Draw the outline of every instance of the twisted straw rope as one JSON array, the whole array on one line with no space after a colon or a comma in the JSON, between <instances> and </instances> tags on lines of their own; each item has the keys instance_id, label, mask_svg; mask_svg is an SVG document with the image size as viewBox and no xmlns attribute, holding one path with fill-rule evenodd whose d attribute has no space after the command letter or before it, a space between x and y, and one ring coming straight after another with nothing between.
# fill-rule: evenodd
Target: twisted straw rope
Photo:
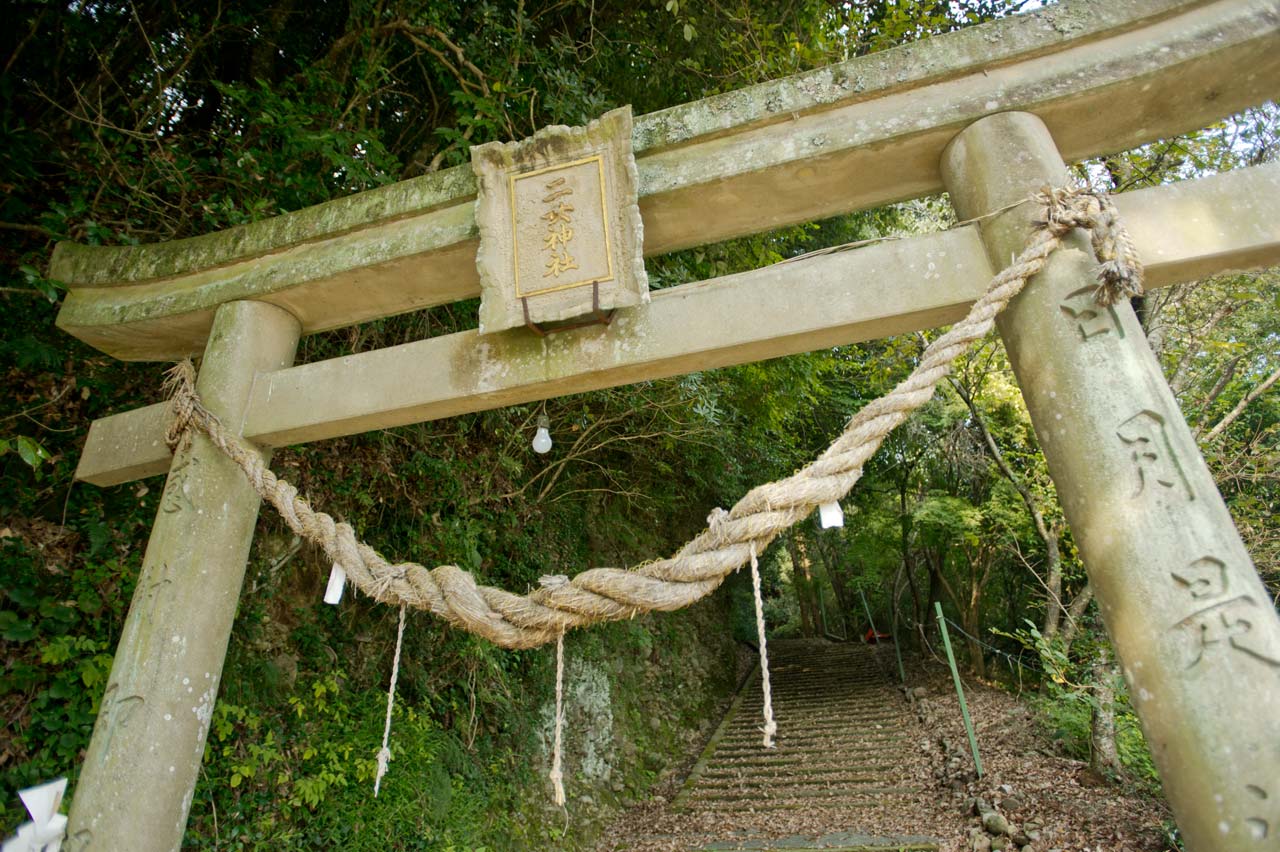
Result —
<instances>
[{"instance_id":1,"label":"twisted straw rope","mask_svg":"<svg viewBox=\"0 0 1280 852\"><path fill-rule=\"evenodd\" d=\"M768 657L766 624L764 617L760 575L756 551L753 545L750 554L750 560L755 614L756 618L760 672L762 691L762 709L764 724L762 728L762 747L767 748L775 748L774 738L777 732L777 726L773 713L769 663Z\"/></svg>"},{"instance_id":2,"label":"twisted straw rope","mask_svg":"<svg viewBox=\"0 0 1280 852\"><path fill-rule=\"evenodd\" d=\"M396 643L386 709L382 745L376 756L377 763L374 792L375 798L379 795L381 779L386 775L389 763L393 758L389 745L389 741L396 688L400 667L404 632L406 621L406 607L401 605L399 615Z\"/></svg>"},{"instance_id":3,"label":"twisted straw rope","mask_svg":"<svg viewBox=\"0 0 1280 852\"><path fill-rule=\"evenodd\" d=\"M564 807L566 800L562 762L562 735L564 723L564 635L560 634L556 641L556 670L554 736L552 763L549 776L553 786L553 801L557 806Z\"/></svg>"},{"instance_id":4,"label":"twisted straw rope","mask_svg":"<svg viewBox=\"0 0 1280 852\"><path fill-rule=\"evenodd\" d=\"M713 510L706 529L671 556L626 569L593 568L573 576L543 576L539 588L524 596L477 583L471 574L451 564L430 569L412 562L392 563L356 537L353 527L311 507L288 482L278 479L251 445L229 432L199 399L190 362L176 366L168 379L174 417L166 437L174 448L190 430L198 430L242 469L257 493L278 511L292 531L318 546L344 570L356 589L380 602L430 611L448 622L508 648L531 648L558 639L566 630L608 620L627 619L642 611L672 611L691 605L717 588L724 578L767 547L775 537L810 514L820 504L838 501L849 492L884 438L931 398L956 358L991 330L996 316L1042 267L1065 235L1077 227L1089 230L1099 260L1097 301L1104 306L1141 291L1142 268L1109 200L1082 188L1043 188L1032 200L1040 207L1026 249L994 279L966 317L927 347L914 371L887 395L864 406L822 455L792 476L751 489L730 511Z\"/></svg>"}]
</instances>

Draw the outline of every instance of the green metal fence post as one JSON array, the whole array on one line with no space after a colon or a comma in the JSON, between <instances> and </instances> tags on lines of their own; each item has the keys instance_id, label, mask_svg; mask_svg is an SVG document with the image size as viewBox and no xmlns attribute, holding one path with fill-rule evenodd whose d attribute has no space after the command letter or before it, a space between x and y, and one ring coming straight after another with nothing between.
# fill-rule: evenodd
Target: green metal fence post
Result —
<instances>
[{"instance_id":1,"label":"green metal fence post","mask_svg":"<svg viewBox=\"0 0 1280 852\"><path fill-rule=\"evenodd\" d=\"M906 684L904 667L898 639L897 627L898 621L898 614L895 606L891 623L891 627L892 641L894 645L897 664L901 683Z\"/></svg>"},{"instance_id":2,"label":"green metal fence post","mask_svg":"<svg viewBox=\"0 0 1280 852\"><path fill-rule=\"evenodd\" d=\"M982 778L983 770L974 729L969 715L961 681L950 642L946 622L940 602L935 601L936 612L947 656L954 682L965 727L972 753L978 777Z\"/></svg>"},{"instance_id":3,"label":"green metal fence post","mask_svg":"<svg viewBox=\"0 0 1280 852\"><path fill-rule=\"evenodd\" d=\"M869 608L868 603L863 590L859 589L859 592L866 616L873 635L878 636Z\"/></svg>"},{"instance_id":4,"label":"green metal fence post","mask_svg":"<svg viewBox=\"0 0 1280 852\"><path fill-rule=\"evenodd\" d=\"M817 592L819 607L819 616L821 624L821 630L825 638L829 635L829 630L826 616L824 594L823 596L821 585L817 585Z\"/></svg>"}]
</instances>

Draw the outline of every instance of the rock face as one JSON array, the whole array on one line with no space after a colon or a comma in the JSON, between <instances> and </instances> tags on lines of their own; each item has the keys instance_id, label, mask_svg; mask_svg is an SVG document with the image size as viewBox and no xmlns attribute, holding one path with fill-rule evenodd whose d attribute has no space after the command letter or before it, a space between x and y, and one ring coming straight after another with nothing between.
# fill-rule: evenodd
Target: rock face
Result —
<instances>
[{"instance_id":1,"label":"rock face","mask_svg":"<svg viewBox=\"0 0 1280 852\"><path fill-rule=\"evenodd\" d=\"M587 784L595 786L610 779L617 756L615 740L611 682L604 664L590 659L567 660L565 684L568 705L571 709L571 717L576 750L580 750L580 759L576 770ZM549 742L553 731L554 704L543 708L543 728Z\"/></svg>"},{"instance_id":2,"label":"rock face","mask_svg":"<svg viewBox=\"0 0 1280 852\"><path fill-rule=\"evenodd\" d=\"M725 627L729 595L717 595L680 613L641 617L568 637L565 647L563 758L564 783L573 818L571 827L578 843L592 838L620 805L643 797L652 782L702 739L700 723L716 711L736 683L736 647ZM563 831L562 810L552 807L548 774L553 740L555 701L550 679L537 715L534 748L541 751L543 764L538 774L545 783L530 785L520 821L531 836L512 840L526 845L517 848L540 848L539 821ZM554 678L554 649L547 675ZM655 659L654 648L661 648L661 658Z\"/></svg>"}]
</instances>

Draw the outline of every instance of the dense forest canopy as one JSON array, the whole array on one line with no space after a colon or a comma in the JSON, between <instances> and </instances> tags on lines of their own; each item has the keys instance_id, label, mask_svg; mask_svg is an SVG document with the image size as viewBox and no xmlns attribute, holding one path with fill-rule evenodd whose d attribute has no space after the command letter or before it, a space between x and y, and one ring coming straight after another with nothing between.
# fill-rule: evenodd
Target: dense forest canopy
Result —
<instances>
[{"instance_id":1,"label":"dense forest canopy","mask_svg":"<svg viewBox=\"0 0 1280 852\"><path fill-rule=\"evenodd\" d=\"M521 138L550 123L580 124L625 103L640 114L1017 12L1028 3L1005 0L839 3L816 0L593 0L463 2L251 0L219 3L106 2L12 3L0 44L4 144L0 146L0 250L3 254L0 429L0 633L4 657L0 762L8 830L19 821L13 790L74 770L86 745L160 492L157 479L102 490L71 482L89 421L160 399L158 366L119 364L58 332L52 324L63 287L46 275L54 242L150 243L206 233L467 162L470 144ZM274 467L393 555L466 567L488 583L523 590L543 573L573 573L591 564L630 564L677 547L715 505L729 505L754 483L789 473L826 445L850 413L907 374L931 332L547 402L557 448L544 459L528 451L536 407L522 406L277 452ZM368 801L395 616L364 601L318 605L328 565L263 515L188 834L191 848L377 848L407 824L423 850L534 845L563 826L543 813L539 769L549 668L545 652L503 652L421 616L408 632L398 747L423 774ZM779 634L851 634L865 629L860 592L877 618L928 644L932 601L940 600L966 634L971 667L999 676L1018 651L1019 671L1050 683L1044 712L1075 746L1087 750L1088 700L1106 645L1087 582L1002 348L995 339L964 360L950 385L885 444L844 506L850 522L839 532L802 524L764 558L770 623ZM1140 300L1139 314L1265 581L1280 595L1279 456L1280 274L1271 269L1167 289ZM602 806L640 795L660 768L672 734L729 685L724 647L692 653L724 608L687 620L651 617L572 638L583 660L626 659L611 670L613 717L630 732L616 758L622 786L594 794ZM661 287L757 267L824 245L946 226L951 216L944 199L924 200L649 259L650 282ZM1280 151L1277 108L1270 104L1198 132L1079 166L1080 179L1117 192L1267 161ZM310 361L473 327L476 304L467 302L305 338L299 360ZM1138 775L1151 773L1130 715L1119 756ZM695 674L707 682L706 697L681 696L681 684ZM750 636L741 606L732 612L739 635ZM357 824L334 816L358 808Z\"/></svg>"}]
</instances>

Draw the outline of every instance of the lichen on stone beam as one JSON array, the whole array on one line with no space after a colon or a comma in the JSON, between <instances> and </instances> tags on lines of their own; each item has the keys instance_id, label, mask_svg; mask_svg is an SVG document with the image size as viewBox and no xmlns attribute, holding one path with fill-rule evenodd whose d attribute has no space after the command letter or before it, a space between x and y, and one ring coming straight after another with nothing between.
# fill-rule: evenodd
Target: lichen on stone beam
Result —
<instances>
[{"instance_id":1,"label":"lichen on stone beam","mask_svg":"<svg viewBox=\"0 0 1280 852\"><path fill-rule=\"evenodd\" d=\"M1274 95L1280 87L1280 21L1268 0L1220 0L1215 3L1144 0L1128 3L1064 3L639 118L634 131L647 256L940 191L938 156L957 131L985 115L1010 110L1035 112L1050 127L1069 160L1105 153L1198 127ZM61 328L112 355L133 360L166 359L200 351L213 307L243 298L273 302L296 315L306 334L471 297L480 292L475 267L474 181L468 170L452 169L228 231L157 246L91 247L64 244L56 251L50 275L72 286L57 320Z\"/></svg>"},{"instance_id":2,"label":"lichen on stone beam","mask_svg":"<svg viewBox=\"0 0 1280 852\"><path fill-rule=\"evenodd\" d=\"M989 268L969 225L943 235L921 236L817 259L823 263L790 262L749 273L658 291L645 323L625 321L616 340L600 330L580 330L547 341L516 330L485 341L468 332L286 370L281 375L261 377L245 423L248 438L274 444L315 440L614 385L877 337L954 321L980 292ZM1280 162L1116 196L1116 207L1146 265L1148 287L1161 287L1217 272L1280 264ZM170 456L163 442L165 406L155 405L94 421L76 477L102 486L164 472ZM440 364L434 381L406 387L402 379L406 363ZM764 323L724 322L741 303L754 305L756 315L778 318ZM362 369L382 379L359 378Z\"/></svg>"}]
</instances>

